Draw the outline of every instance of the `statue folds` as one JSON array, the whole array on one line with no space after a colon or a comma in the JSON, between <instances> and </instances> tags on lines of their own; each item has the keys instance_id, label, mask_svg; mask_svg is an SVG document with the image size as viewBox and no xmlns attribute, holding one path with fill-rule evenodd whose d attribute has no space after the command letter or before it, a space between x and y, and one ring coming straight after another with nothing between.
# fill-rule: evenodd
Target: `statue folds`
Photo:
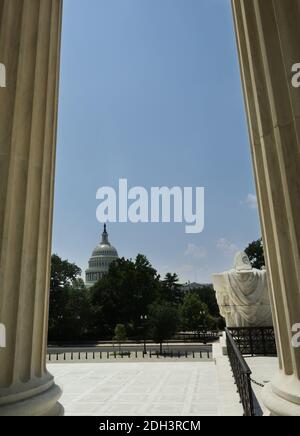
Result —
<instances>
[{"instance_id":1,"label":"statue folds","mask_svg":"<svg viewBox=\"0 0 300 436\"><path fill-rule=\"evenodd\" d=\"M243 252L239 252L235 255L234 268L226 272L218 274L213 274L213 283L221 315L225 318L227 327L252 327L273 326L268 290L266 270L253 269L247 255Z\"/></svg>"}]
</instances>

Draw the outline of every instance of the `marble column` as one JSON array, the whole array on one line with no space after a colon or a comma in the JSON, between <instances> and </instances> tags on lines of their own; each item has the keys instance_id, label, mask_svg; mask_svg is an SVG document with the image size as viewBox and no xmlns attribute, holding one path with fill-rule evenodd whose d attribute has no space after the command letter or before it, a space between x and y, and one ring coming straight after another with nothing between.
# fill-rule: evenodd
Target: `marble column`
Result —
<instances>
[{"instance_id":1,"label":"marble column","mask_svg":"<svg viewBox=\"0 0 300 436\"><path fill-rule=\"evenodd\" d=\"M46 368L46 359L51 239L54 171L56 135L60 42L62 6L62 0L0 0L0 62L6 67L6 88L0 88L0 322L6 326L6 348L0 348L0 416L31 415L63 415L63 408L58 402L61 392Z\"/></svg>"},{"instance_id":2,"label":"marble column","mask_svg":"<svg viewBox=\"0 0 300 436\"><path fill-rule=\"evenodd\" d=\"M240 63L251 142L253 162L269 281L274 323L276 329L279 363L278 373L272 381L263 391L263 399L271 415L282 415L287 416L300 415L300 349L292 346L292 326L300 322L300 89L292 86L293 65L300 62L300 0L232 0Z\"/></svg>"}]
</instances>

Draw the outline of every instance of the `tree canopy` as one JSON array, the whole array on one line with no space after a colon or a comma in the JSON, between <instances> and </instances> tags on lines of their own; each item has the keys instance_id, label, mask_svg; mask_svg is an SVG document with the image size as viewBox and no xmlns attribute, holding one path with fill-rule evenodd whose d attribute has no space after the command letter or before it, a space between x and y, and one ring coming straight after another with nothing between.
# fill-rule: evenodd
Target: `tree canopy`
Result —
<instances>
[{"instance_id":1,"label":"tree canopy","mask_svg":"<svg viewBox=\"0 0 300 436\"><path fill-rule=\"evenodd\" d=\"M162 354L162 347L163 341L171 338L176 332L179 326L179 317L178 310L171 303L165 302L157 302L152 305L150 309L149 323L150 333L151 336L155 342L160 343L160 351Z\"/></svg>"},{"instance_id":2,"label":"tree canopy","mask_svg":"<svg viewBox=\"0 0 300 436\"><path fill-rule=\"evenodd\" d=\"M182 326L185 331L190 331L198 333L207 326L208 318L208 306L200 300L199 294L192 292L186 294L183 301L180 311Z\"/></svg>"},{"instance_id":3,"label":"tree canopy","mask_svg":"<svg viewBox=\"0 0 300 436\"><path fill-rule=\"evenodd\" d=\"M69 263L67 260L63 260L57 255L52 255L51 260L50 295L49 324L49 339L74 340L82 337L88 328L87 322L89 315L89 308L88 295L83 281L80 277L81 269L73 263Z\"/></svg>"},{"instance_id":4,"label":"tree canopy","mask_svg":"<svg viewBox=\"0 0 300 436\"><path fill-rule=\"evenodd\" d=\"M127 331L132 334L141 326L141 315L147 314L149 305L153 303L158 295L160 283L158 273L151 265L145 256L139 254L134 261L121 258L112 263L108 273L90 289L91 297L91 302L95 308L93 330L97 335L98 326L101 325L102 332L108 336L112 334L114 327L119 323L123 324L127 327Z\"/></svg>"},{"instance_id":5,"label":"tree canopy","mask_svg":"<svg viewBox=\"0 0 300 436\"><path fill-rule=\"evenodd\" d=\"M261 269L264 265L265 267L265 262L263 246L262 238L259 239L248 244L248 245L245 250L245 252L248 256L250 261L253 268Z\"/></svg>"},{"instance_id":6,"label":"tree canopy","mask_svg":"<svg viewBox=\"0 0 300 436\"><path fill-rule=\"evenodd\" d=\"M122 258L118 259L111 264L108 273L101 278L92 288L87 289L80 276L81 272L80 268L74 264L62 259L58 255L53 255L51 265L49 337L50 341L73 341L83 339L98 340L102 339L110 340L126 331L126 336L135 339L147 338L156 340L161 343L170 338L181 328L198 332L204 322L203 315L204 311L206 321L219 319L219 312L214 292L211 286L204 287L183 293L178 277L175 273L169 273L162 279L146 257L139 253L135 260Z\"/></svg>"}]
</instances>

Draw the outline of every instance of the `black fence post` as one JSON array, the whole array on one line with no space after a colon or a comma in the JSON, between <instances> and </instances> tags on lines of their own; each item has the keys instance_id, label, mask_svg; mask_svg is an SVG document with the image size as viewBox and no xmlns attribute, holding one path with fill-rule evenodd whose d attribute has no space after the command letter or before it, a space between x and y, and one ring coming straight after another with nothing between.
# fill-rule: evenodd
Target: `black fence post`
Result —
<instances>
[{"instance_id":1,"label":"black fence post","mask_svg":"<svg viewBox=\"0 0 300 436\"><path fill-rule=\"evenodd\" d=\"M250 348L251 356L254 356L255 352L254 354L253 340L252 335L252 331L253 330L249 329L249 340Z\"/></svg>"},{"instance_id":2,"label":"black fence post","mask_svg":"<svg viewBox=\"0 0 300 436\"><path fill-rule=\"evenodd\" d=\"M267 355L266 345L265 336L265 330L263 329L261 329L262 336L262 340L263 350L264 355Z\"/></svg>"}]
</instances>

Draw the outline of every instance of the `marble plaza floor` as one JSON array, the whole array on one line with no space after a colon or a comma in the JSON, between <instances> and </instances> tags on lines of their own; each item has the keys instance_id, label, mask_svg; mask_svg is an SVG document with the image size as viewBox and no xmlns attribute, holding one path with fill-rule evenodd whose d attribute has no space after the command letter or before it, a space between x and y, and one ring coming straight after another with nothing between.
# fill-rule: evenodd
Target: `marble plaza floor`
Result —
<instances>
[{"instance_id":1,"label":"marble plaza floor","mask_svg":"<svg viewBox=\"0 0 300 436\"><path fill-rule=\"evenodd\" d=\"M137 362L127 363L101 363L49 364L48 369L55 376L56 382L63 387L63 395L61 400L67 416L82 415L107 416L120 415L149 416L153 415L164 416L216 416L224 414L224 399L220 387L217 368L214 362ZM230 401L226 414L231 415L241 415L242 411L235 393L234 385L232 380L232 386L226 393L226 401Z\"/></svg>"},{"instance_id":2,"label":"marble plaza floor","mask_svg":"<svg viewBox=\"0 0 300 436\"><path fill-rule=\"evenodd\" d=\"M250 368L252 372L251 378L260 384L265 385L270 382L275 375L278 370L279 366L277 357L267 357L258 356L254 357L249 357L245 359ZM252 382L252 387L255 395L263 413L268 413L263 403L261 394L262 392L262 387Z\"/></svg>"}]
</instances>

